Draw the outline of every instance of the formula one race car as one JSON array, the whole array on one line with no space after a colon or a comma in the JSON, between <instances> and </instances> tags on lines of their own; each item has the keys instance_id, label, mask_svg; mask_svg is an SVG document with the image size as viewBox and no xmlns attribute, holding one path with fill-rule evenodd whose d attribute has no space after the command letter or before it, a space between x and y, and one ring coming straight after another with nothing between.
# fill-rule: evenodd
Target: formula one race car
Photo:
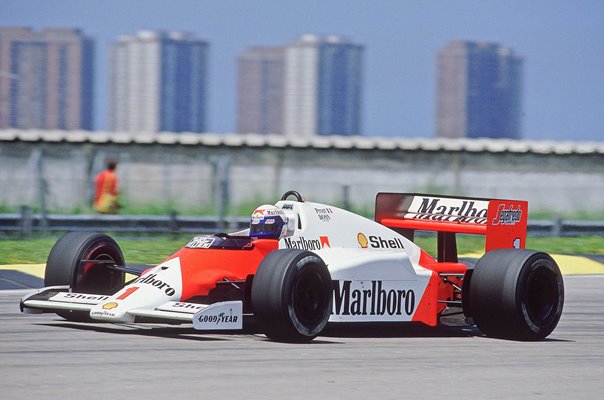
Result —
<instances>
[{"instance_id":1,"label":"formula one race car","mask_svg":"<svg viewBox=\"0 0 604 400\"><path fill-rule=\"evenodd\" d=\"M555 261L546 253L525 249L528 204L522 201L453 197L418 194L380 193L376 196L375 222L334 206L305 201L297 192L289 191L274 205L261 206L254 211L249 229L238 233L196 236L181 249L157 266L126 265L120 247L107 235L96 233L68 233L59 239L49 254L45 275L45 288L21 299L21 311L28 313L53 312L69 320L119 323L148 322L171 323L192 323L194 328L204 331L242 331L244 318L253 320L262 333L272 340L290 342L307 342L321 333L328 323L347 324L397 322L436 326L455 311L474 323L486 336L517 340L536 340L545 338L554 330L561 316L564 299L563 279ZM456 233L486 235L486 253L472 269L458 261ZM413 242L415 230L437 232L438 252L435 259ZM126 273L136 276L125 283Z\"/></svg>"}]
</instances>

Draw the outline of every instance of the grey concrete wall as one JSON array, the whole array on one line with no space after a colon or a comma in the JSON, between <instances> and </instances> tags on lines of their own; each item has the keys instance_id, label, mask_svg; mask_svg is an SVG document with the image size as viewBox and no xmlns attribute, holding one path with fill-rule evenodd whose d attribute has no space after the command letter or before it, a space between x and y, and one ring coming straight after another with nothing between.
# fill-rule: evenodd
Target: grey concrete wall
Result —
<instances>
[{"instance_id":1,"label":"grey concrete wall","mask_svg":"<svg viewBox=\"0 0 604 400\"><path fill-rule=\"evenodd\" d=\"M387 140L361 141L357 139L309 142L305 143L254 141L249 138L207 136L202 139L187 141L177 135L165 135L141 143L121 136L98 136L88 133L69 139L71 134L63 132L51 137L43 133L11 134L0 132L0 206L15 207L26 205L37 207L43 201L50 212L62 212L77 209L88 211L92 192L92 176L101 170L107 157L119 160L118 172L124 201L133 204L170 205L181 213L216 212L225 184L229 203L228 214L235 214L264 201L274 202L286 190L298 190L308 199L339 204L347 203L356 209L372 210L375 194L379 191L422 192L527 199L532 211L548 211L569 215L580 212L604 213L604 147L600 144L553 144L487 141L465 141L442 145L440 141Z\"/></svg>"}]
</instances>

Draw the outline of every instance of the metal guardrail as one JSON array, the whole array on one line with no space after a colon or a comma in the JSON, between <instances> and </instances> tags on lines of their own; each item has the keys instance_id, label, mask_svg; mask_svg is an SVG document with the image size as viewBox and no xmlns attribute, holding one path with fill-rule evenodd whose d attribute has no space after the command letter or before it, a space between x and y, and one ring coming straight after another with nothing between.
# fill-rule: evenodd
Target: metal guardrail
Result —
<instances>
[{"instance_id":1,"label":"metal guardrail","mask_svg":"<svg viewBox=\"0 0 604 400\"><path fill-rule=\"evenodd\" d=\"M163 216L104 215L31 214L26 212L21 214L0 214L0 233L12 236L30 237L40 233L78 231L93 231L119 233L166 234L206 233L223 231L230 232L247 228L249 224L249 217L230 217L222 219L215 217L203 217L181 216L174 214Z\"/></svg>"},{"instance_id":2,"label":"metal guardrail","mask_svg":"<svg viewBox=\"0 0 604 400\"><path fill-rule=\"evenodd\" d=\"M164 216L105 215L88 214L84 215L48 214L32 214L28 208L23 208L22 213L0 214L0 232L6 236L13 236L30 237L37 233L79 231L95 231L119 233L176 234L222 232L231 232L247 228L249 223L249 217L230 217L222 218L207 216L202 217L180 216L175 213ZM532 235L547 236L604 235L604 221L575 221L565 220L543 221L528 221L528 233Z\"/></svg>"},{"instance_id":3,"label":"metal guardrail","mask_svg":"<svg viewBox=\"0 0 604 400\"><path fill-rule=\"evenodd\" d=\"M553 221L528 221L528 234L539 236L568 236L591 235L604 235L604 221L578 221L557 219Z\"/></svg>"}]
</instances>

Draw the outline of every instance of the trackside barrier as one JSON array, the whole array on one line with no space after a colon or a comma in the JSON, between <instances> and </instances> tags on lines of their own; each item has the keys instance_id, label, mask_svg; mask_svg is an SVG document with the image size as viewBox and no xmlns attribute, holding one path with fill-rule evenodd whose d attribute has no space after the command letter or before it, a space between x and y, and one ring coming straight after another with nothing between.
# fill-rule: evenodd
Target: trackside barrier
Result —
<instances>
[{"instance_id":1,"label":"trackside barrier","mask_svg":"<svg viewBox=\"0 0 604 400\"><path fill-rule=\"evenodd\" d=\"M123 215L78 215L48 214L44 216L39 214L23 213L21 214L0 214L0 232L6 235L29 237L39 233L78 231L93 231L123 233L168 234L204 233L225 231L230 232L247 228L249 224L249 217L227 217L220 219L216 217L206 216L202 217L180 216L175 213L163 216Z\"/></svg>"},{"instance_id":2,"label":"trackside barrier","mask_svg":"<svg viewBox=\"0 0 604 400\"><path fill-rule=\"evenodd\" d=\"M180 216L174 213L170 215L160 216L98 215L46 214L48 215L34 214L28 209L21 213L0 214L0 232L5 235L28 237L38 233L64 232L71 231L106 231L124 233L131 233L142 232L152 234L166 234L218 232L221 224L227 232L245 229L249 223L249 217L227 217L221 222L218 217L206 216L202 217ZM528 220L527 235L542 236L567 236L590 235L604 235L604 221L576 221L560 219L556 220Z\"/></svg>"}]
</instances>

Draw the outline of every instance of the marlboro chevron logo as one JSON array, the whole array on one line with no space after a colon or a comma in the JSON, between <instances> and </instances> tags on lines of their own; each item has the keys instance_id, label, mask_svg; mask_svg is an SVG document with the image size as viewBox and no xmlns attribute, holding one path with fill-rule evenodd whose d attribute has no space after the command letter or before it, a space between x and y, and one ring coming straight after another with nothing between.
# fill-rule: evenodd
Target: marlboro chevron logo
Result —
<instances>
[{"instance_id":1,"label":"marlboro chevron logo","mask_svg":"<svg viewBox=\"0 0 604 400\"><path fill-rule=\"evenodd\" d=\"M286 248L294 249L311 250L320 250L326 247L329 248L331 247L328 236L320 236L319 239L308 239L304 237L290 238L284 238L284 241Z\"/></svg>"}]
</instances>

